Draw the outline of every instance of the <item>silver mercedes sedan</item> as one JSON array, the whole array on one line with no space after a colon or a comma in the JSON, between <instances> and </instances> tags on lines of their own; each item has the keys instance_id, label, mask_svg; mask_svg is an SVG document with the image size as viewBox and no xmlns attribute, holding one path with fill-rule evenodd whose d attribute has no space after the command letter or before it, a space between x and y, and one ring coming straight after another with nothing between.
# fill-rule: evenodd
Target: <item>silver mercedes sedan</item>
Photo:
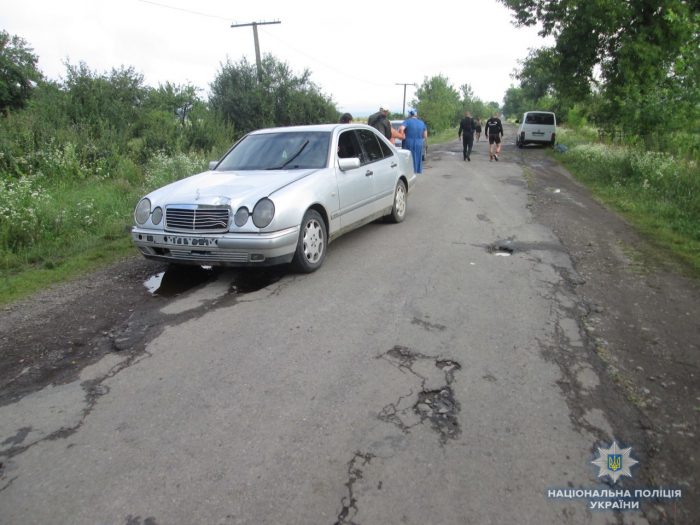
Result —
<instances>
[{"instance_id":1,"label":"silver mercedes sedan","mask_svg":"<svg viewBox=\"0 0 700 525\"><path fill-rule=\"evenodd\" d=\"M290 263L300 272L313 272L321 266L329 243L343 234L379 218L395 223L403 222L407 209L407 200L417 181L409 151L396 148L373 128L360 124L335 124L265 129L250 133L237 142L220 161L211 162L207 171L173 183L149 193L138 202L134 212L135 226L132 230L132 240L146 258L181 264L237 266L266 266Z\"/></svg>"}]
</instances>

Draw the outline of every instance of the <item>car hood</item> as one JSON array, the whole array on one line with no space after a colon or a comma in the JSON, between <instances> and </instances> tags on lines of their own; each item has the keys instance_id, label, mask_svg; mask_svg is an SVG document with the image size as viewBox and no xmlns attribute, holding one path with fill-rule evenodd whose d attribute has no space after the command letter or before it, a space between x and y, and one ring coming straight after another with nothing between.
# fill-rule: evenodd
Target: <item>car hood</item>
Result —
<instances>
[{"instance_id":1,"label":"car hood","mask_svg":"<svg viewBox=\"0 0 700 525\"><path fill-rule=\"evenodd\" d=\"M215 171L207 171L176 182L155 191L148 195L154 206L162 206L176 204L222 205L230 204L234 208L243 205L253 206L260 198L268 196L283 187L313 173L317 169L300 170Z\"/></svg>"}]
</instances>

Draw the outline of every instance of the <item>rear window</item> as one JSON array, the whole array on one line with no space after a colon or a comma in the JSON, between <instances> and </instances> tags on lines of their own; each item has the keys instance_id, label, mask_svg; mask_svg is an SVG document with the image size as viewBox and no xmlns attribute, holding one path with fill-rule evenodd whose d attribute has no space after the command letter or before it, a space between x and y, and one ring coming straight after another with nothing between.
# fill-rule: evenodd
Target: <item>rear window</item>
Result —
<instances>
[{"instance_id":1,"label":"rear window","mask_svg":"<svg viewBox=\"0 0 700 525\"><path fill-rule=\"evenodd\" d=\"M525 120L525 124L532 124L553 125L555 124L554 115L550 113L527 113Z\"/></svg>"}]
</instances>

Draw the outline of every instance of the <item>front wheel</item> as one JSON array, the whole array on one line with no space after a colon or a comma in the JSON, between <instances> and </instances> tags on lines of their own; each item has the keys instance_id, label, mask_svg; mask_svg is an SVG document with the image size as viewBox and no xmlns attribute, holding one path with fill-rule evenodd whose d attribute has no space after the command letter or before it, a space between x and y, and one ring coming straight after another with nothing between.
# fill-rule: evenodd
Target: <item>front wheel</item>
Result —
<instances>
[{"instance_id":1,"label":"front wheel","mask_svg":"<svg viewBox=\"0 0 700 525\"><path fill-rule=\"evenodd\" d=\"M388 222L395 223L399 223L403 221L405 217L407 206L407 194L406 187L403 181L399 180L396 187L393 207L390 214L383 218Z\"/></svg>"},{"instance_id":2,"label":"front wheel","mask_svg":"<svg viewBox=\"0 0 700 525\"><path fill-rule=\"evenodd\" d=\"M310 209L305 214L301 225L301 229L295 254L292 263L293 267L298 271L305 273L311 273L317 270L321 266L325 256L327 241L327 234L325 224L319 213L314 210Z\"/></svg>"}]
</instances>

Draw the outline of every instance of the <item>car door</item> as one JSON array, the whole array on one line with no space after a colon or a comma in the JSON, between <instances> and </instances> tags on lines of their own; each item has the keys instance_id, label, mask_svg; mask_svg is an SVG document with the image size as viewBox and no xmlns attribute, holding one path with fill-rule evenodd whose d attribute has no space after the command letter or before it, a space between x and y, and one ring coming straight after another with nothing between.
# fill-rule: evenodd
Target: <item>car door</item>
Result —
<instances>
[{"instance_id":1,"label":"car door","mask_svg":"<svg viewBox=\"0 0 700 525\"><path fill-rule=\"evenodd\" d=\"M366 166L371 171L374 182L375 205L373 213L384 211L393 205L394 192L396 184L398 169L398 161L395 154L391 148L383 141L379 135L372 130L366 129L362 129L357 132L364 151L367 162Z\"/></svg>"},{"instance_id":2,"label":"car door","mask_svg":"<svg viewBox=\"0 0 700 525\"><path fill-rule=\"evenodd\" d=\"M355 129L341 132L338 138L337 154L339 158L359 158L361 167L344 171L339 169L336 170L340 207L339 212L341 228L346 228L375 212L375 180L373 171L367 165L367 161Z\"/></svg>"}]
</instances>

